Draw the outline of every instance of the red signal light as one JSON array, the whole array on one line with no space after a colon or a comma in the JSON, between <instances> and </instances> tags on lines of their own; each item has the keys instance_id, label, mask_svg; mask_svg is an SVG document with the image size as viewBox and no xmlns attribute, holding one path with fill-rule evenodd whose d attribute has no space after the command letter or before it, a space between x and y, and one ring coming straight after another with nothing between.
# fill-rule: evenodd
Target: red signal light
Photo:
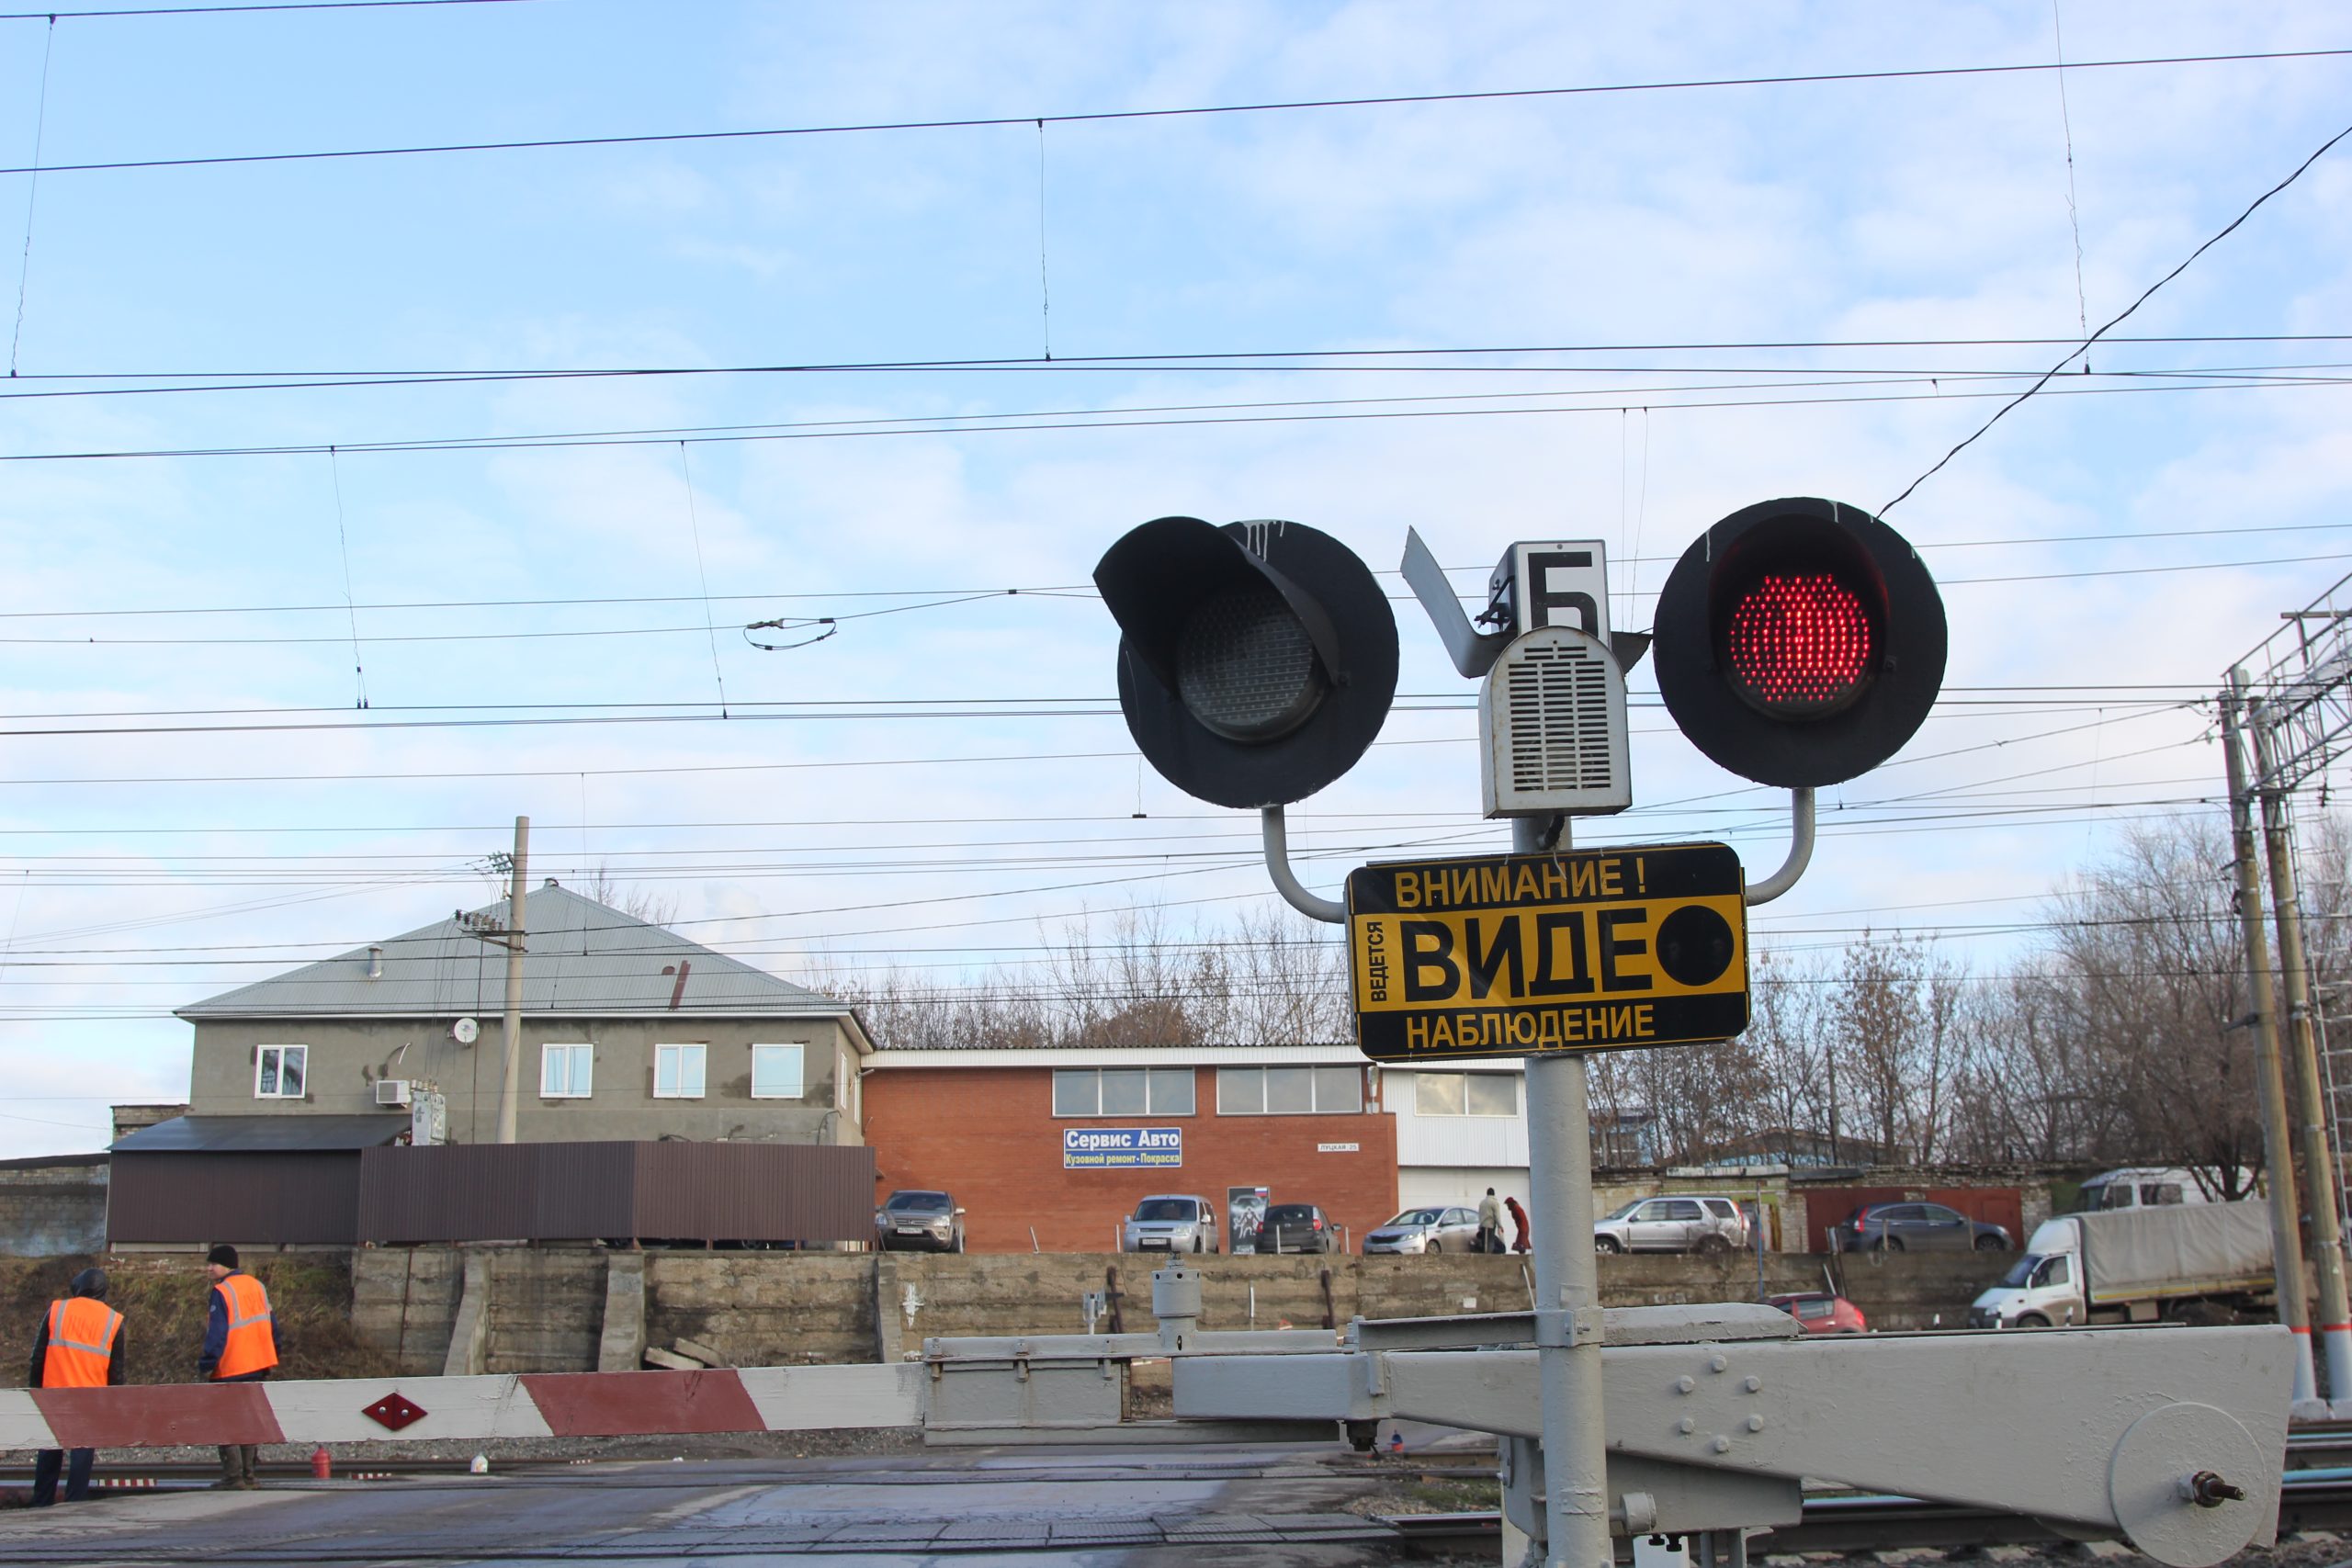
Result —
<instances>
[{"instance_id":1,"label":"red signal light","mask_svg":"<svg viewBox=\"0 0 2352 1568\"><path fill-rule=\"evenodd\" d=\"M1767 573L1735 602L1725 623L1725 653L1736 690L1746 702L1764 714L1781 717L1813 717L1835 713L1857 697L1868 682L1877 639L1861 597L1832 573Z\"/></svg>"}]
</instances>

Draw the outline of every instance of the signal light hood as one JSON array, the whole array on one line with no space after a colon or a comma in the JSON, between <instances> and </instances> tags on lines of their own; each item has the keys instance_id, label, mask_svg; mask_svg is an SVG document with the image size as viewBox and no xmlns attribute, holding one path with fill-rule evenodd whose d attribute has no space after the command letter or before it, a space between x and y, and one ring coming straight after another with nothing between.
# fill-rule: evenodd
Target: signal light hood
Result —
<instances>
[{"instance_id":1,"label":"signal light hood","mask_svg":"<svg viewBox=\"0 0 2352 1568\"><path fill-rule=\"evenodd\" d=\"M1917 731L1939 691L1948 652L1946 617L1931 577L1907 541L1866 511L1819 498L1788 498L1747 507L1714 525L1688 548L1668 579L1656 612L1654 655L1661 695L1677 725L1700 750L1728 770L1762 784L1795 789L1841 783L1883 762Z\"/></svg>"}]
</instances>

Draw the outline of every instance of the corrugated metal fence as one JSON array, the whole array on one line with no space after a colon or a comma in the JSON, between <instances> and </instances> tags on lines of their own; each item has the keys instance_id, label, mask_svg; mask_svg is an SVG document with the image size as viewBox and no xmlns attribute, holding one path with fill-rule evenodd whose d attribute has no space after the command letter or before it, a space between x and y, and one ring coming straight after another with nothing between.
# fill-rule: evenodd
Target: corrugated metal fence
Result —
<instances>
[{"instance_id":1,"label":"corrugated metal fence","mask_svg":"<svg viewBox=\"0 0 2352 1568\"><path fill-rule=\"evenodd\" d=\"M607 1142L372 1148L352 1151L119 1154L113 1162L108 1231L111 1243L196 1245L218 1241L284 1245L407 1244L491 1240L856 1241L871 1239L876 1156L866 1146Z\"/></svg>"},{"instance_id":2,"label":"corrugated metal fence","mask_svg":"<svg viewBox=\"0 0 2352 1568\"><path fill-rule=\"evenodd\" d=\"M875 1171L874 1152L863 1146L664 1142L614 1142L369 1148L360 1156L356 1240L390 1244L506 1239L570 1240L851 1241L871 1239Z\"/></svg>"}]
</instances>

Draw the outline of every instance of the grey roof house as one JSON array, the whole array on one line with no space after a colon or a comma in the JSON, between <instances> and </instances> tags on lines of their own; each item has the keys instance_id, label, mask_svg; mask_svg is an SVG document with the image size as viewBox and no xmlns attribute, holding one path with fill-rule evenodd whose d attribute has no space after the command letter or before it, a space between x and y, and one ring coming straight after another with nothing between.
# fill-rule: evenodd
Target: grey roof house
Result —
<instances>
[{"instance_id":1,"label":"grey roof house","mask_svg":"<svg viewBox=\"0 0 2352 1568\"><path fill-rule=\"evenodd\" d=\"M853 1009L549 882L527 897L518 1140L526 1142L617 1139L850 1144L862 1142L857 1066L873 1047ZM474 935L452 918L177 1009L196 1029L187 1123L290 1117L357 1118L381 1123L386 1143L410 1127L400 1090L436 1089L447 1100L447 1142L493 1142L502 1077L505 950ZM116 1145L126 1149L187 1138L196 1130L166 1122ZM477 913L503 918L503 901Z\"/></svg>"},{"instance_id":2,"label":"grey roof house","mask_svg":"<svg viewBox=\"0 0 2352 1568\"><path fill-rule=\"evenodd\" d=\"M503 1066L504 948L473 934L465 913L177 1009L196 1030L187 1113L119 1138L112 1230L118 1240L176 1235L194 1221L125 1212L133 1190L169 1208L202 1201L164 1183L119 1179L139 1156L161 1156L154 1168L229 1177L223 1156L254 1167L242 1183L284 1211L263 1228L284 1235L349 1229L359 1154L408 1139L415 1105L438 1100L446 1113L437 1141L455 1145L495 1143ZM834 1146L864 1145L860 1067L874 1047L853 1009L548 881L526 899L517 1135L520 1144L738 1144ZM471 918L503 918L503 900Z\"/></svg>"}]
</instances>

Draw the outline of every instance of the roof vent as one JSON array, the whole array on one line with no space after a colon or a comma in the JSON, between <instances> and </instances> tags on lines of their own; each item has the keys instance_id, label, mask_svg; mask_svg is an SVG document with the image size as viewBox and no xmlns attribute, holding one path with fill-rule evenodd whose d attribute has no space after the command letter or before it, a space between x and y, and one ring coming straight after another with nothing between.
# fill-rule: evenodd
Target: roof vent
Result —
<instances>
[{"instance_id":1,"label":"roof vent","mask_svg":"<svg viewBox=\"0 0 2352 1568\"><path fill-rule=\"evenodd\" d=\"M371 944L368 948L368 961L367 975L369 979L380 979L383 975L383 948L379 945Z\"/></svg>"},{"instance_id":2,"label":"roof vent","mask_svg":"<svg viewBox=\"0 0 2352 1568\"><path fill-rule=\"evenodd\" d=\"M1587 633L1560 626L1528 632L1505 649L1487 676L1480 708L1482 784L1485 811L1487 818L1617 812L1631 806L1624 677L1606 645Z\"/></svg>"}]
</instances>

